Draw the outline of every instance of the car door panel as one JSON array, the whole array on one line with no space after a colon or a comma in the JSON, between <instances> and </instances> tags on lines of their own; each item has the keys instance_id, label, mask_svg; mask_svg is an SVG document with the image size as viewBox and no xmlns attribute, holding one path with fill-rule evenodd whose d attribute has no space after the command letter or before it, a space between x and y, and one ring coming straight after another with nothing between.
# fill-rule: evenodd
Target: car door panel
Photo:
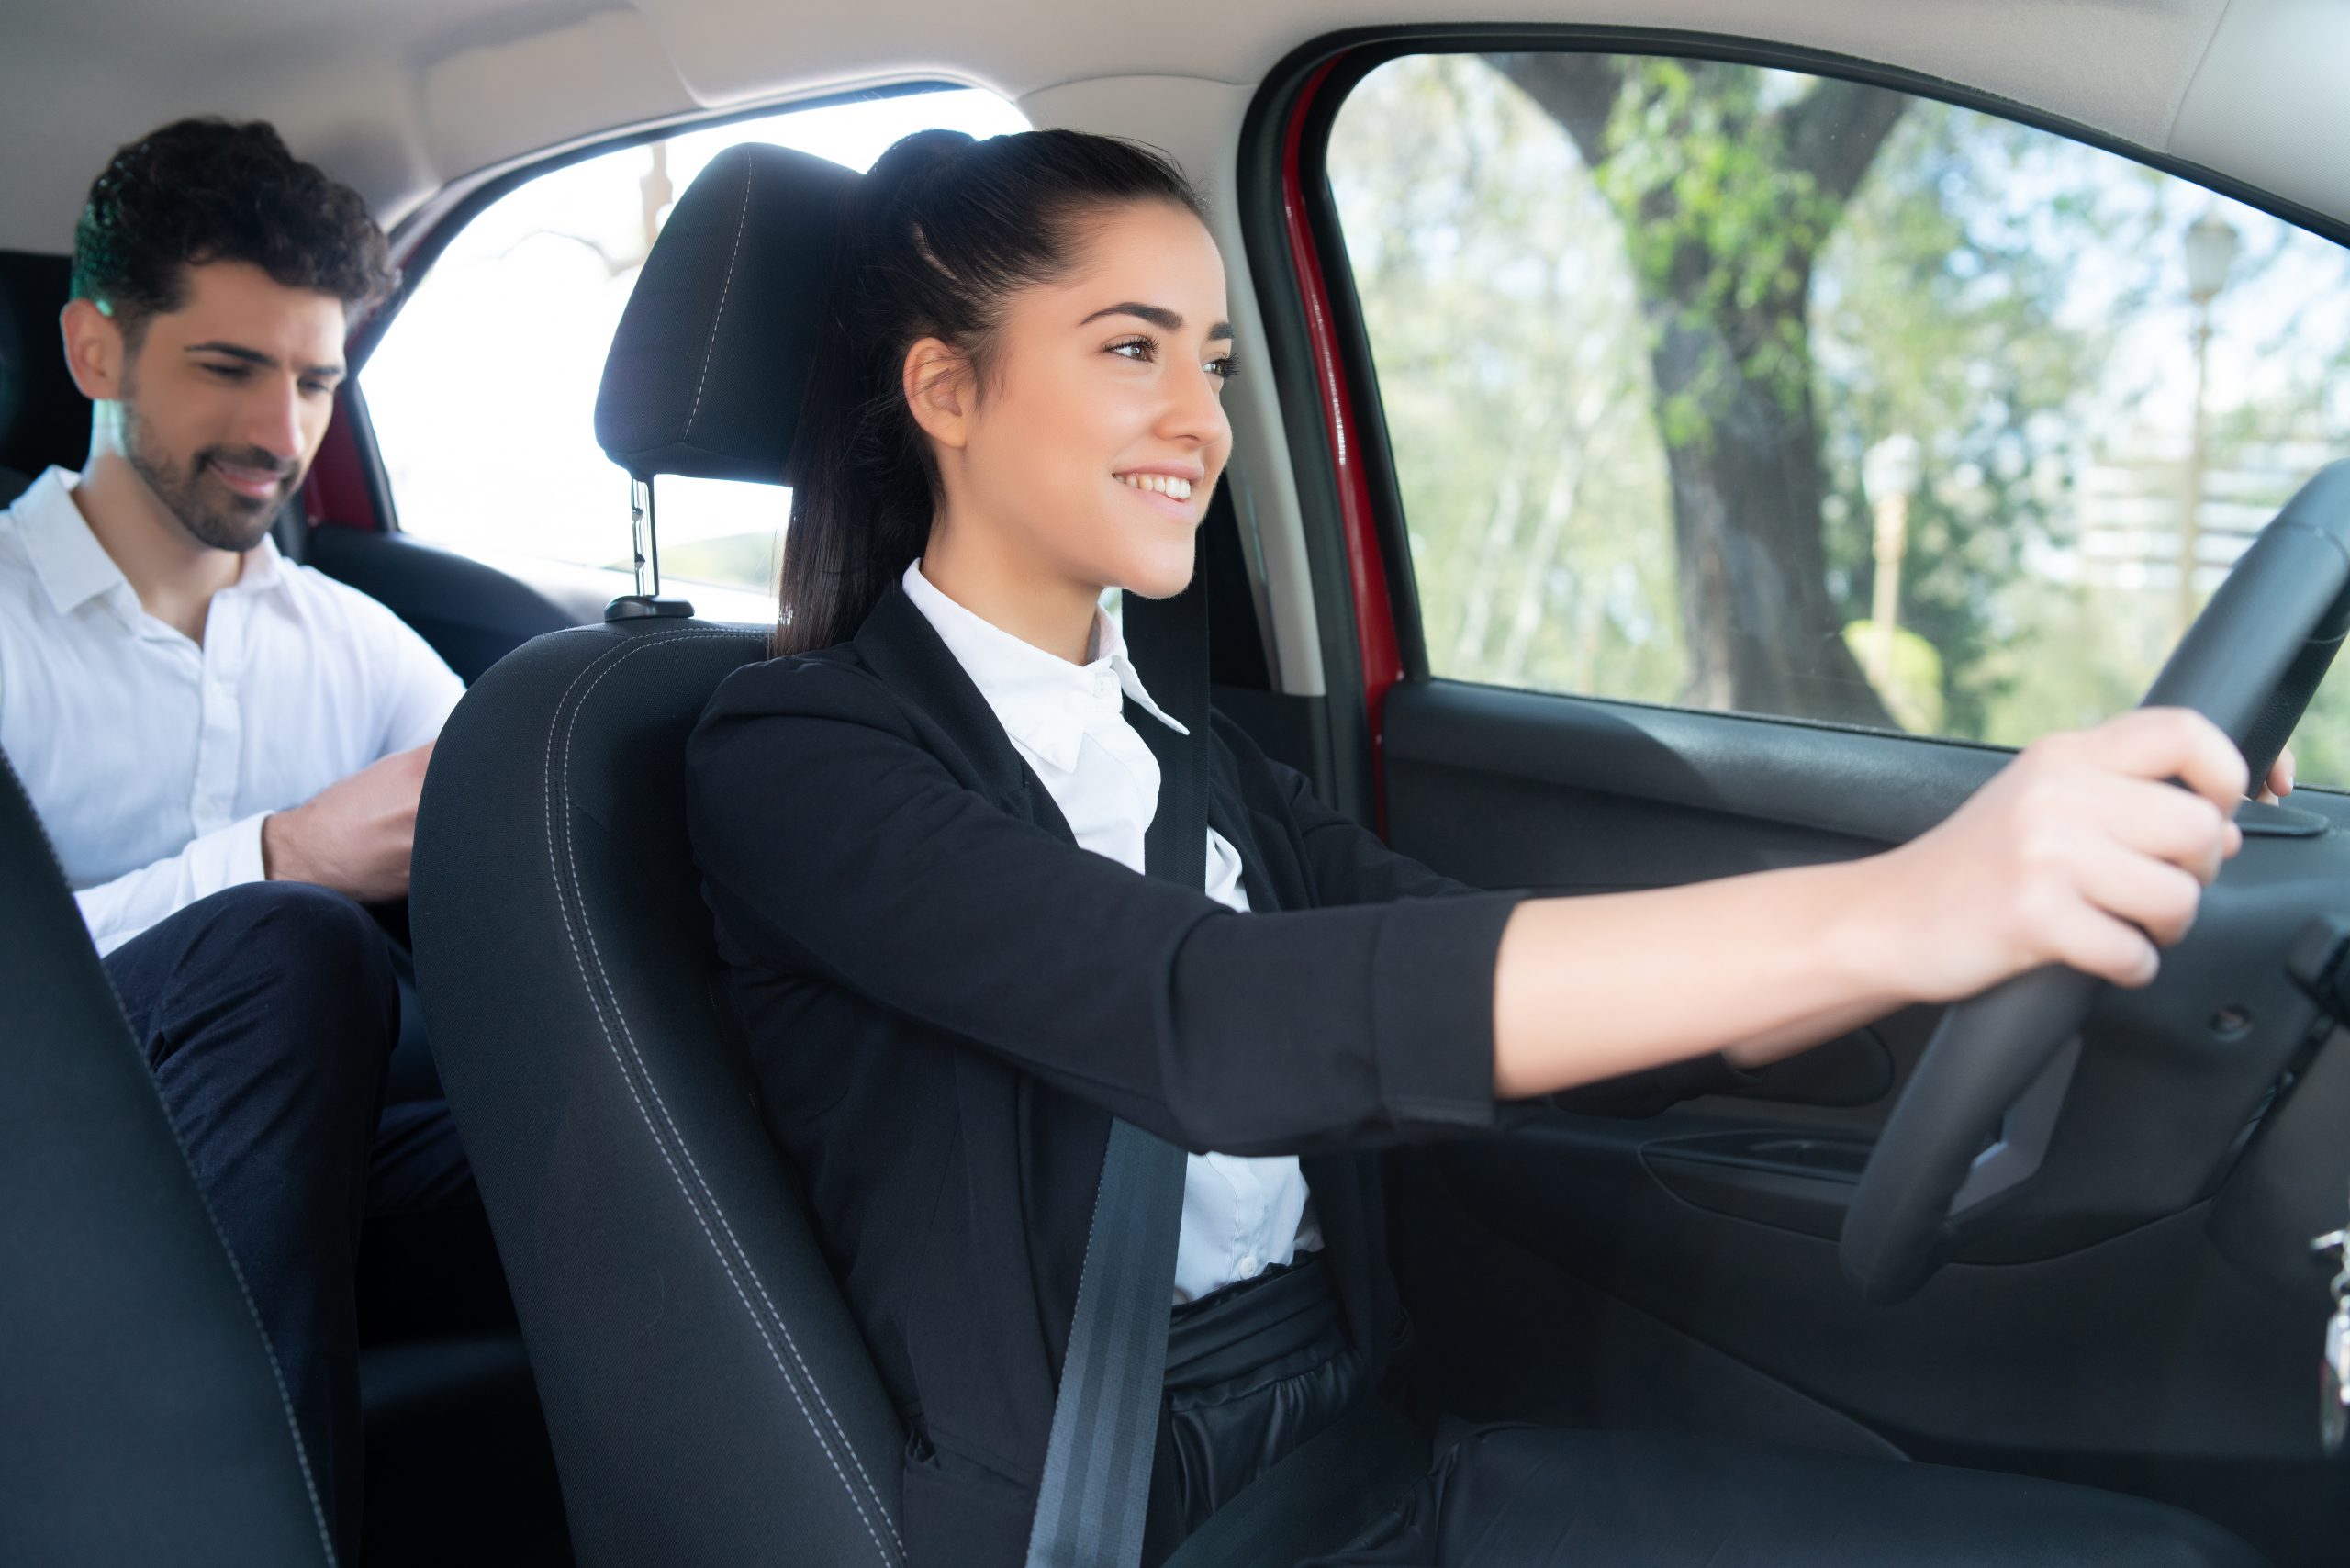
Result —
<instances>
[{"instance_id":1,"label":"car door panel","mask_svg":"<svg viewBox=\"0 0 2350 1568\"><path fill-rule=\"evenodd\" d=\"M2093 1021L2047 1165L2004 1229L1982 1238L1907 1305L1871 1306L1841 1275L1835 1237L1872 1144L1942 1014L1915 1006L1762 1074L1755 1086L1638 1121L1549 1113L1505 1137L1442 1144L1392 1156L1399 1264L1434 1399L1471 1418L1687 1426L1832 1446L1879 1441L1915 1458L1993 1465L2145 1491L2211 1513L2287 1562L2322 1562L2323 1531L2350 1526L2335 1473L2318 1455L2310 1391L2323 1296L2247 1276L2216 1246L2208 1223L2224 1178L2315 1013L2282 976L2281 950L2328 891L2278 892L2339 863L2304 840L2253 836L2243 860L2250 893L2216 889L2168 991L2116 995ZM1425 681L1399 685L1386 704L1382 741L1387 829L1395 846L1479 885L1591 894L1847 858L1902 842L1942 820L2006 759L1998 750L1852 730ZM2154 1027L2180 995L2241 997L2246 1009L2288 1014L2279 1047ZM2316 794L2294 804L2328 825L2347 816L2339 798Z\"/></svg>"},{"instance_id":2,"label":"car door panel","mask_svg":"<svg viewBox=\"0 0 2350 1568\"><path fill-rule=\"evenodd\" d=\"M1388 698L1382 737L1391 834L1405 852L1490 874L1475 879L1564 890L1659 885L1782 866L1841 859L1912 838L1945 817L2008 759L1998 749L1748 716L1587 700L1434 679L1400 684ZM1575 830L1562 835L1554 826L1562 796L1573 801ZM1644 830L1636 843L1610 829Z\"/></svg>"},{"instance_id":3,"label":"car door panel","mask_svg":"<svg viewBox=\"0 0 2350 1568\"><path fill-rule=\"evenodd\" d=\"M2244 1534L2280 1564L2324 1564L2345 1523L2338 1470L2316 1452L2311 1392L2318 1318L2251 1287L2217 1258L2195 1210L2090 1252L2034 1265L1954 1266L1902 1308L1868 1307L1841 1280L1832 1242L1694 1210L1644 1179L1632 1160L1595 1158L1581 1137L1555 1143L1539 1132L1493 1143L1413 1151L1392 1160L1396 1248L1425 1380L1447 1410L1470 1419L1695 1429L1857 1452L1871 1439L1918 1461L1986 1466L2143 1493L2197 1509Z\"/></svg>"}]
</instances>

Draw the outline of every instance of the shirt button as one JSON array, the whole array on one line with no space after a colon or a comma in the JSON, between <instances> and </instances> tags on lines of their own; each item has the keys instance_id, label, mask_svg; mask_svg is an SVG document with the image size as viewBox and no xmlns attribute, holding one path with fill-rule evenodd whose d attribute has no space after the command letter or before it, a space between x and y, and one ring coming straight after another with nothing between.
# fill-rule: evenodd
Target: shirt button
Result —
<instances>
[{"instance_id":1,"label":"shirt button","mask_svg":"<svg viewBox=\"0 0 2350 1568\"><path fill-rule=\"evenodd\" d=\"M1244 1276L1251 1276L1259 1271L1259 1260L1253 1251L1244 1255L1238 1265L1240 1273Z\"/></svg>"}]
</instances>

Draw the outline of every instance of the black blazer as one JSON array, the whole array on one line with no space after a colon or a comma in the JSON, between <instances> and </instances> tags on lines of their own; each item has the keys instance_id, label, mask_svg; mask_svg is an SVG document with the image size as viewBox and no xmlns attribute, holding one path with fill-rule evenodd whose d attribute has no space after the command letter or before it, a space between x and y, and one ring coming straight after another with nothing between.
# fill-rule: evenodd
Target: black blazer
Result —
<instances>
[{"instance_id":1,"label":"black blazer","mask_svg":"<svg viewBox=\"0 0 2350 1568\"><path fill-rule=\"evenodd\" d=\"M772 1132L798 1166L852 1310L911 1433L901 1524L916 1566L1018 1564L1024 1556L1112 1113L1195 1151L1302 1155L1348 1327L1379 1375L1400 1316L1386 1269L1373 1147L1494 1126L1491 997L1499 935L1519 895L1476 891L1389 850L1219 716L1207 734L1210 822L1241 856L1250 914L1078 847L1055 804L921 611L893 585L850 644L737 670L714 694L688 747L689 829ZM1611 1085L1608 1109L1649 1109L1725 1077L1717 1058Z\"/></svg>"}]
</instances>

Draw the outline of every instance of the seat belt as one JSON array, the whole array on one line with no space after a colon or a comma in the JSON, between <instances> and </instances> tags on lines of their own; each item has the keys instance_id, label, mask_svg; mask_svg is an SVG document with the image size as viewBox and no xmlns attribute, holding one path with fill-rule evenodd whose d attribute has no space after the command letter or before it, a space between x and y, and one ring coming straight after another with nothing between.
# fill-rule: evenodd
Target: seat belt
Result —
<instances>
[{"instance_id":1,"label":"seat belt","mask_svg":"<svg viewBox=\"0 0 2350 1568\"><path fill-rule=\"evenodd\" d=\"M1055 1407L1025 1568L1131 1568L1139 1561L1157 1441L1186 1164L1183 1150L1121 1119L1113 1119ZM1145 715L1135 725L1161 762L1161 794L1145 842L1147 874L1201 890L1204 884L1206 839L1207 678L1204 586L1197 573L1191 587L1172 599L1152 602L1129 594L1123 606L1124 634L1158 701L1191 732L1185 740Z\"/></svg>"}]
</instances>

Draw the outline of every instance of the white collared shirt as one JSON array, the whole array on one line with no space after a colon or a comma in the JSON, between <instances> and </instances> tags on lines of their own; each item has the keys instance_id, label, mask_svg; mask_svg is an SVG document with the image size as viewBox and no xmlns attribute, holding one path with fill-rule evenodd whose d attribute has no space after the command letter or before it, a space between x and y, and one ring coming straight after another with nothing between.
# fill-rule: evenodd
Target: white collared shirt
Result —
<instances>
[{"instance_id":1,"label":"white collared shirt","mask_svg":"<svg viewBox=\"0 0 2350 1568\"><path fill-rule=\"evenodd\" d=\"M71 494L76 475L51 467L0 516L0 742L47 830L97 947L106 954L192 902L233 885L262 879L261 822L382 757L433 739L463 692L462 682L420 637L377 601L314 570L285 561L268 538L245 556L238 581L211 598L201 645L144 610L134 589L88 527Z\"/></svg>"},{"instance_id":2,"label":"white collared shirt","mask_svg":"<svg viewBox=\"0 0 2350 1568\"><path fill-rule=\"evenodd\" d=\"M1123 716L1126 700L1181 734L1189 733L1152 701L1132 665L1115 621L1097 610L1091 663L1080 666L1027 644L949 599L923 576L919 559L903 575L903 588L979 689L1013 745L1051 794L1080 846L1143 872L1146 833L1156 812L1161 779L1156 756ZM1250 1158L1211 1153L1189 1155L1174 1291L1177 1303L1192 1300L1320 1247L1319 1230L1310 1213L1306 1184L1294 1157ZM1204 888L1209 897L1238 912L1249 910L1239 857L1228 840L1209 828Z\"/></svg>"}]
</instances>

